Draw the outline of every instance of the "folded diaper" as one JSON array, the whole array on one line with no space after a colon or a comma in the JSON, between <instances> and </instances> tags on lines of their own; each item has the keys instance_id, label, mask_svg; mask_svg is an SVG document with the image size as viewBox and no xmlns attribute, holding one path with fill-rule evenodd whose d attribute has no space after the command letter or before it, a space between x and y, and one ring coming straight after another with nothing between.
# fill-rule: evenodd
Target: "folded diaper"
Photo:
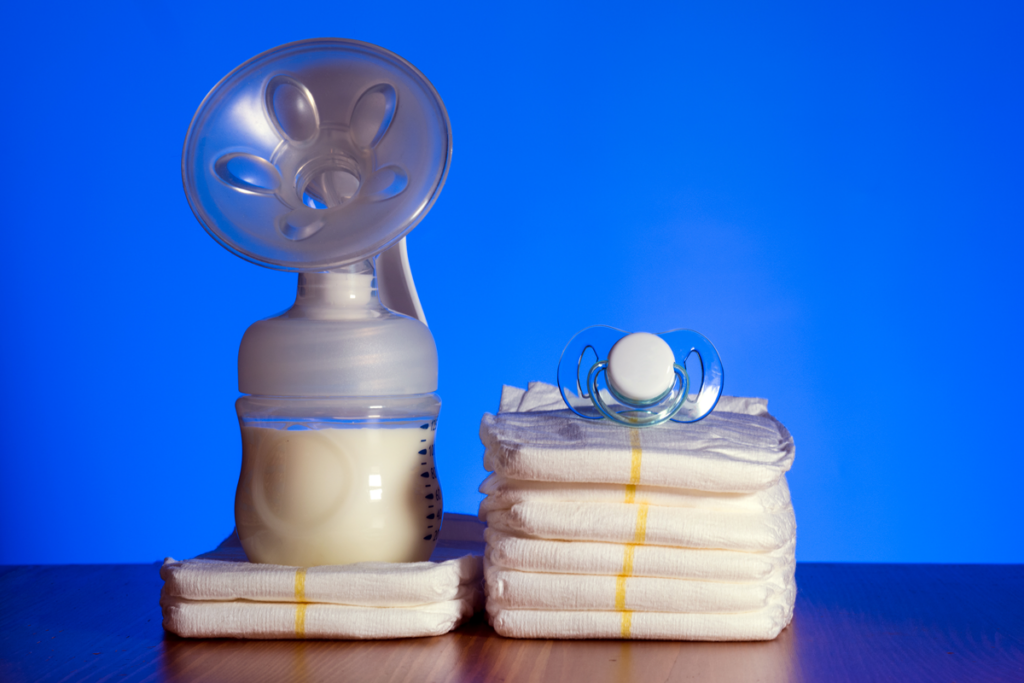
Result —
<instances>
[{"instance_id":1,"label":"folded diaper","mask_svg":"<svg viewBox=\"0 0 1024 683\"><path fill-rule=\"evenodd\" d=\"M756 611L774 604L783 604L793 580L792 567L787 571L780 570L764 581L733 582L690 580L613 575L603 576L536 573L511 570L496 566L485 559L487 602L494 608L579 611L584 610L604 611L623 610L638 612L734 613Z\"/></svg>"},{"instance_id":2,"label":"folded diaper","mask_svg":"<svg viewBox=\"0 0 1024 683\"><path fill-rule=\"evenodd\" d=\"M230 601L195 601L174 597L161 598L161 605L164 615L164 628L182 637L200 638L221 637L255 639L290 639L313 638L336 639L383 639L442 635L452 630L476 611L482 602L477 591L475 599L459 599L411 607L371 607L316 603L297 603Z\"/></svg>"},{"instance_id":3,"label":"folded diaper","mask_svg":"<svg viewBox=\"0 0 1024 683\"><path fill-rule=\"evenodd\" d=\"M723 581L753 581L764 580L781 571L793 572L795 540L775 551L760 553L666 547L661 546L535 539L518 537L489 527L486 531L487 554L491 562L502 567L521 571L567 574L618 575Z\"/></svg>"},{"instance_id":4,"label":"folded diaper","mask_svg":"<svg viewBox=\"0 0 1024 683\"><path fill-rule=\"evenodd\" d=\"M321 566L304 568L248 563L235 534L231 535L217 550L195 559L178 561L168 557L160 571L165 582L161 595L164 629L183 637L223 637L265 639L307 638L374 639L441 635L453 629L483 606L482 557L461 553L458 558L437 562L399 563L363 563L341 566ZM434 557L448 557L458 552L457 546L470 544L456 540L446 543L443 538Z\"/></svg>"},{"instance_id":5,"label":"folded diaper","mask_svg":"<svg viewBox=\"0 0 1024 683\"><path fill-rule=\"evenodd\" d=\"M458 559L441 562L393 563L376 563L370 562L337 566L318 566L300 569L277 565L197 559L178 561L168 558L161 567L161 576L165 582L162 593L164 597L203 601L244 600L266 602L295 602L300 593L305 602L381 607L412 606L461 599L468 596L477 587L481 574L480 557L468 555Z\"/></svg>"},{"instance_id":6,"label":"folded diaper","mask_svg":"<svg viewBox=\"0 0 1024 683\"><path fill-rule=\"evenodd\" d=\"M759 552L777 550L795 538L795 520L791 508L760 514L749 513L715 512L686 508L671 508L642 504L608 503L533 502L516 504L507 510L496 510L485 513L489 527L510 533L547 539L593 541Z\"/></svg>"},{"instance_id":7,"label":"folded diaper","mask_svg":"<svg viewBox=\"0 0 1024 683\"><path fill-rule=\"evenodd\" d=\"M794 452L792 437L782 424L762 410L764 404L746 400L733 403L755 414L731 412L717 409L698 423L680 424L670 422L653 429L629 429L610 422L585 420L568 410L521 412L500 412L496 415L484 414L479 435L485 447L484 464L487 469L507 478L534 481L644 485L718 492L753 492L773 486L791 465ZM530 389L549 394L550 390L536 382ZM520 404L528 403L528 393L521 398Z\"/></svg>"},{"instance_id":8,"label":"folded diaper","mask_svg":"<svg viewBox=\"0 0 1024 683\"><path fill-rule=\"evenodd\" d=\"M656 506L696 508L711 511L728 511L754 513L774 512L791 506L788 486L784 477L770 488L749 493L731 493L709 492L653 486L634 486L618 484L602 484L525 481L512 479L496 474L490 474L479 487L479 491L487 495L479 507L481 516L493 510L508 509L519 503L536 502L645 503Z\"/></svg>"},{"instance_id":9,"label":"folded diaper","mask_svg":"<svg viewBox=\"0 0 1024 683\"><path fill-rule=\"evenodd\" d=\"M488 602L487 611L492 626L501 636L519 638L597 639L632 639L719 641L772 640L791 622L793 598L787 598L784 604L774 604L754 612L729 614L675 613L666 612L507 610Z\"/></svg>"}]
</instances>

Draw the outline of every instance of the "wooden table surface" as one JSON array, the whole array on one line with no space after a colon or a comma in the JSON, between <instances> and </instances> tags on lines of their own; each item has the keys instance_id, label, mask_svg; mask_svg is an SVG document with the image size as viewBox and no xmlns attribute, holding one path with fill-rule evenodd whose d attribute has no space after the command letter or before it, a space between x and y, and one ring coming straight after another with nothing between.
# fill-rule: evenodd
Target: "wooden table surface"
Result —
<instances>
[{"instance_id":1,"label":"wooden table surface","mask_svg":"<svg viewBox=\"0 0 1024 683\"><path fill-rule=\"evenodd\" d=\"M1024 565L804 564L797 566L798 596L794 621L775 641L763 643L723 643L511 640L496 635L481 617L442 637L388 641L281 641L185 640L165 633L161 626L158 565L0 566L0 680L6 683L49 681L298 681L386 681L420 683L439 681L641 681L648 683L663 681L939 681L1024 681Z\"/></svg>"}]
</instances>

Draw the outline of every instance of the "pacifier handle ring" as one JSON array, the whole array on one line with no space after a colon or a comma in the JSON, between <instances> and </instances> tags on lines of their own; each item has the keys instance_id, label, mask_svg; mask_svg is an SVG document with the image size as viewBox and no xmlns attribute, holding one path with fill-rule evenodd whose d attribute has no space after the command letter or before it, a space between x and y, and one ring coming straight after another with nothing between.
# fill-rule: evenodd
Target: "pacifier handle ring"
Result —
<instances>
[{"instance_id":1,"label":"pacifier handle ring","mask_svg":"<svg viewBox=\"0 0 1024 683\"><path fill-rule=\"evenodd\" d=\"M579 384L579 371L582 365L583 357L588 349L592 350L596 357L597 352L592 345L588 344L582 350L577 360L577 371L576 375L577 383L577 389L579 390L581 398L591 398L591 396L584 392L589 392L589 372L588 375L588 387L581 387Z\"/></svg>"},{"instance_id":2,"label":"pacifier handle ring","mask_svg":"<svg viewBox=\"0 0 1024 683\"><path fill-rule=\"evenodd\" d=\"M606 371L608 360L602 360L594 364L588 373L587 387L591 394L590 398L599 412L607 418L617 423L628 426L639 427L654 426L668 421L680 410L688 395L689 383L689 377L685 367L678 364L673 364L674 373L682 380L682 386L680 394L673 404L647 418L630 418L624 417L615 412L606 404L601 396L597 383L601 373ZM643 406L634 406L641 409ZM628 406L628 402L623 403Z\"/></svg>"},{"instance_id":3,"label":"pacifier handle ring","mask_svg":"<svg viewBox=\"0 0 1024 683\"><path fill-rule=\"evenodd\" d=\"M696 401L705 385L706 379L704 370L705 368L705 364L704 359L699 350L695 348L692 348L683 360L684 365L690 355L696 355L701 365L701 381L700 386L697 387L692 402L696 402Z\"/></svg>"},{"instance_id":4,"label":"pacifier handle ring","mask_svg":"<svg viewBox=\"0 0 1024 683\"><path fill-rule=\"evenodd\" d=\"M587 371L593 363L605 356L613 344L629 332L605 325L594 325L577 332L566 344L559 358L556 383L565 406L578 417L588 420L603 420L603 416L595 410L590 410L592 403L587 387ZM585 408L581 408L580 398L585 399Z\"/></svg>"},{"instance_id":5,"label":"pacifier handle ring","mask_svg":"<svg viewBox=\"0 0 1024 683\"><path fill-rule=\"evenodd\" d=\"M671 420L680 424L689 424L703 419L713 411L723 393L724 373L720 356L712 343L706 337L692 330L674 330L663 334L664 338L671 343L675 351L676 358L685 364L691 355L695 355L700 364L701 380L678 412Z\"/></svg>"}]
</instances>

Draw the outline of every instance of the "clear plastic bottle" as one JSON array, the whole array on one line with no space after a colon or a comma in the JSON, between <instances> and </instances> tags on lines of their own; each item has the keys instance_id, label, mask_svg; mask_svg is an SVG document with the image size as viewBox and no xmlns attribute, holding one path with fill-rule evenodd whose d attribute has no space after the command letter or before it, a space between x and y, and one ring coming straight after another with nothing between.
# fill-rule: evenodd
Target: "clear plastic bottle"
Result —
<instances>
[{"instance_id":1,"label":"clear plastic bottle","mask_svg":"<svg viewBox=\"0 0 1024 683\"><path fill-rule=\"evenodd\" d=\"M428 560L436 541L442 514L442 497L434 463L434 439L440 403L437 393L437 353L429 328L419 320L389 311L379 301L371 260L333 272L300 274L295 304L281 315L256 322L245 333L239 351L239 389L245 394L235 403L242 433L243 461L234 509L240 540L251 561L302 566L370 561L406 562Z\"/></svg>"}]
</instances>

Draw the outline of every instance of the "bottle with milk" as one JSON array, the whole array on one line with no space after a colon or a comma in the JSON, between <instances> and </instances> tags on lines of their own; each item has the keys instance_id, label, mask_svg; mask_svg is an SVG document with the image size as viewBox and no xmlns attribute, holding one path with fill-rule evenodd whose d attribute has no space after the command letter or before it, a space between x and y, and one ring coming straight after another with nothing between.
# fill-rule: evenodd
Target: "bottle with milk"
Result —
<instances>
[{"instance_id":1,"label":"bottle with milk","mask_svg":"<svg viewBox=\"0 0 1024 683\"><path fill-rule=\"evenodd\" d=\"M405 235L428 213L444 184L451 157L451 128L443 103L427 78L401 57L368 43L330 38L288 43L250 59L221 80L199 106L186 137L182 165L185 190L193 212L210 235L236 256L266 267L298 274L295 304L284 313L255 323L243 335L238 358L239 397L236 407L241 430L242 460L235 505L236 527L243 546L251 561L300 566L376 561L404 562L428 560L442 523L442 496L433 457L440 401L437 394L437 353L409 272Z\"/></svg>"},{"instance_id":2,"label":"bottle with milk","mask_svg":"<svg viewBox=\"0 0 1024 683\"><path fill-rule=\"evenodd\" d=\"M437 395L437 355L432 335L424 322L389 311L380 303L371 260L333 272L300 274L295 304L281 315L254 323L244 334L239 351L239 390L245 394L236 404L242 435L242 468L235 503L236 528L244 548L252 561L303 566L373 561L423 561L430 557L441 525L442 496L434 461L434 444L440 401Z\"/></svg>"}]
</instances>

